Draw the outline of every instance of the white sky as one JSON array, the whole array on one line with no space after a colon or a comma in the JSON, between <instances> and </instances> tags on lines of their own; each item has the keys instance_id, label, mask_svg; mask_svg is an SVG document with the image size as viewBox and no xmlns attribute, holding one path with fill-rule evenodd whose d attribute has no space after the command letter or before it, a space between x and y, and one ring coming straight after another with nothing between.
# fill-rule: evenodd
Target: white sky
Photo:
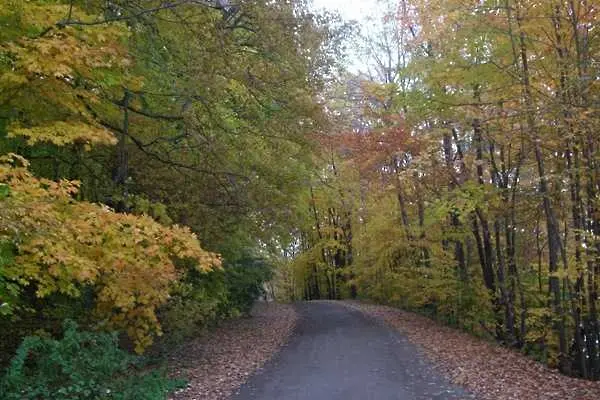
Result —
<instances>
[{"instance_id":1,"label":"white sky","mask_svg":"<svg viewBox=\"0 0 600 400\"><path fill-rule=\"evenodd\" d=\"M351 20L364 21L365 17L371 14L377 3L377 0L313 0L314 9L319 9L324 8L333 11L338 11L344 19Z\"/></svg>"},{"instance_id":2,"label":"white sky","mask_svg":"<svg viewBox=\"0 0 600 400\"><path fill-rule=\"evenodd\" d=\"M362 32L368 31L372 29L374 24L378 24L382 14L382 0L312 0L312 8L316 11L323 9L339 12L343 19L348 20L356 20L358 23ZM355 73L366 70L368 68L363 57L358 49L353 50L348 53L349 69ZM368 17L372 18L368 22Z\"/></svg>"}]
</instances>

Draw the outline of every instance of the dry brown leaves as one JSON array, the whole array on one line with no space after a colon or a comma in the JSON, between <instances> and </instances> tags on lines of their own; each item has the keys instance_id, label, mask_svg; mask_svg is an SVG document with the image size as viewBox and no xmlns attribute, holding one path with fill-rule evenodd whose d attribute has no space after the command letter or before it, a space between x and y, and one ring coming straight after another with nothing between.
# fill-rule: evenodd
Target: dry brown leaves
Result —
<instances>
[{"instance_id":1,"label":"dry brown leaves","mask_svg":"<svg viewBox=\"0 0 600 400\"><path fill-rule=\"evenodd\" d=\"M229 398L233 391L246 381L250 375L261 368L290 337L298 317L292 306L288 305L268 303L260 303L255 306L251 318L242 318L229 321L203 337L185 345L168 359L172 377L182 377L188 379L188 386L172 395L171 400L221 400Z\"/></svg>"},{"instance_id":2,"label":"dry brown leaves","mask_svg":"<svg viewBox=\"0 0 600 400\"><path fill-rule=\"evenodd\" d=\"M455 383L464 387L475 394L481 399L490 400L527 400L531 399L558 400L600 400L600 382L592 382L565 376L517 352L483 340L449 327L437 323L428 318L416 314L385 306L368 304L352 301L342 302L348 306L359 310L370 316L378 318L408 337L411 342L420 346L440 371Z\"/></svg>"}]
</instances>

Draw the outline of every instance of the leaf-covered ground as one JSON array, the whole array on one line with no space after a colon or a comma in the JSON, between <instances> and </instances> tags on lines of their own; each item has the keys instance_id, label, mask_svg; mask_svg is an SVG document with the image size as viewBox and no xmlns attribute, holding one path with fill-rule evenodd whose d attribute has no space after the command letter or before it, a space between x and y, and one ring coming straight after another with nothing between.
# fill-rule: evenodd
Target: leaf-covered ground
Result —
<instances>
[{"instance_id":1,"label":"leaf-covered ground","mask_svg":"<svg viewBox=\"0 0 600 400\"><path fill-rule=\"evenodd\" d=\"M411 342L420 346L424 352L446 376L456 383L476 394L480 400L531 400L535 399L554 400L600 400L600 382L592 382L565 376L534 361L517 352L472 336L467 333L442 325L422 316L390 307L351 301L344 301L345 305L352 307L383 321L408 337Z\"/></svg>"},{"instance_id":2,"label":"leaf-covered ground","mask_svg":"<svg viewBox=\"0 0 600 400\"><path fill-rule=\"evenodd\" d=\"M288 339L292 332L298 317L292 305L258 303L255 307L250 318L241 318L227 322L208 334L185 345L170 356L169 365L173 377L182 377L188 379L188 386L172 395L171 400L225 400L253 373L262 367Z\"/></svg>"}]
</instances>

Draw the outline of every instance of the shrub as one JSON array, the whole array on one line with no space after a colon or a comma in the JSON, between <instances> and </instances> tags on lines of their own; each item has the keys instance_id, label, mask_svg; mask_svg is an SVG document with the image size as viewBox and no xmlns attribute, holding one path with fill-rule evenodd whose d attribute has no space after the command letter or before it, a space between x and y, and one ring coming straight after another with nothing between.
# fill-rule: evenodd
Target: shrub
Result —
<instances>
[{"instance_id":1,"label":"shrub","mask_svg":"<svg viewBox=\"0 0 600 400\"><path fill-rule=\"evenodd\" d=\"M273 278L273 269L263 258L246 257L229 264L225 264L225 269L226 282L229 294L229 305L231 309L236 310L242 313L249 313L254 303L264 292L263 284Z\"/></svg>"},{"instance_id":2,"label":"shrub","mask_svg":"<svg viewBox=\"0 0 600 400\"><path fill-rule=\"evenodd\" d=\"M204 250L194 234L186 227L161 225L150 217L117 213L101 205L73 200L78 191L79 183L74 181L54 181L37 178L28 170L28 161L17 155L0 156L0 184L3 188L0 192L0 240L3 248L10 245L11 260L4 255L0 261L0 305L9 304L2 309L11 310L21 299L23 307L35 308L30 300L21 298L20 293L33 289L36 299L46 299L55 294L65 295L75 299L81 297L83 289L92 287L94 292L94 317L98 324L113 330L125 330L134 343L137 352L141 352L151 344L155 336L160 336L161 328L156 315L156 310L168 301L172 287L186 273L177 268L176 264L184 259L191 268L201 272L208 272L220 268L221 262L219 255ZM9 301L19 293L17 300ZM3 255L10 252L1 249Z\"/></svg>"},{"instance_id":3,"label":"shrub","mask_svg":"<svg viewBox=\"0 0 600 400\"><path fill-rule=\"evenodd\" d=\"M232 315L228 305L228 294L223 271L219 270L203 273L190 269L183 280L176 287L169 302L159 312L160 321L164 334L160 342L164 344L178 344L187 338L194 336L208 327Z\"/></svg>"},{"instance_id":4,"label":"shrub","mask_svg":"<svg viewBox=\"0 0 600 400\"><path fill-rule=\"evenodd\" d=\"M255 300L264 293L263 283L272 278L272 268L264 259L249 257L242 257L233 262L226 261L223 268L205 273L181 266L180 268L187 271L172 293L168 303L160 309L159 318L164 334L158 345L153 349L159 352L166 350L172 345L176 345L188 338L196 335L212 325L218 324L220 321L249 313Z\"/></svg>"},{"instance_id":5,"label":"shrub","mask_svg":"<svg viewBox=\"0 0 600 400\"><path fill-rule=\"evenodd\" d=\"M87 332L77 331L77 325L68 319L64 324L64 336L59 340L34 336L26 337L22 343L0 383L0 397L4 400L40 400L44 399L63 400L165 400L169 392L179 386L181 382L169 380L162 371L145 368L141 358L130 354L119 348L117 334Z\"/></svg>"}]
</instances>

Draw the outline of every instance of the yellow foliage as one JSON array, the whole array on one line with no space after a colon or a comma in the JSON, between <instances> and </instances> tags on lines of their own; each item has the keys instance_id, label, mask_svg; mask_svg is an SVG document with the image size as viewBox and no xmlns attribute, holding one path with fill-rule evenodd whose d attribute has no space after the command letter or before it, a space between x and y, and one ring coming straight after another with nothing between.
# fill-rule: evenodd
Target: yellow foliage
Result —
<instances>
[{"instance_id":1,"label":"yellow foliage","mask_svg":"<svg viewBox=\"0 0 600 400\"><path fill-rule=\"evenodd\" d=\"M113 329L125 329L136 344L136 351L141 352L152 342L152 337L162 333L156 315L156 309L167 301L170 289L184 272L178 269L175 263L176 259L193 259L199 271L206 272L221 265L220 256L202 249L195 235L186 227L161 225L149 217L115 213L107 207L87 202L74 201L73 196L78 191L78 183L69 181L56 182L34 177L27 169L27 161L16 155L0 157L0 183L8 186L9 194L0 199L0 241L10 241L15 244L18 253L14 264L4 269L5 278L24 286L35 285L37 296L41 298L57 292L76 297L84 285L93 287L96 294L96 316L101 325Z\"/></svg>"},{"instance_id":2,"label":"yellow foliage","mask_svg":"<svg viewBox=\"0 0 600 400\"><path fill-rule=\"evenodd\" d=\"M68 145L73 143L85 145L87 150L91 149L91 145L115 145L117 141L114 135L106 129L81 122L60 121L44 126L39 126L31 128L13 127L9 130L9 137L25 136L29 145L34 145L40 142L48 142L60 146Z\"/></svg>"},{"instance_id":3,"label":"yellow foliage","mask_svg":"<svg viewBox=\"0 0 600 400\"><path fill-rule=\"evenodd\" d=\"M131 64L124 46L120 45L121 39L127 36L127 28L122 24L116 23L104 26L90 26L83 30L76 27L68 26L59 29L57 25L67 14L74 12L86 19L91 19L75 6L70 12L68 5L27 3L21 5L22 9L18 13L14 6L2 11L9 14L13 13L13 17L19 16L22 26L43 31L44 34L32 37L24 36L16 40L0 45L0 51L10 54L13 61L13 70L31 77L51 77L62 78L71 77L75 74L86 76L92 70L96 68L126 68Z\"/></svg>"},{"instance_id":4,"label":"yellow foliage","mask_svg":"<svg viewBox=\"0 0 600 400\"><path fill-rule=\"evenodd\" d=\"M141 78L128 75L128 68L133 64L126 45L129 32L125 25L118 23L83 28L76 26L60 26L61 21L72 12L80 20L88 20L92 18L77 7L61 4L48 4L44 2L16 2L8 0L0 0L0 19L11 21L4 40L0 36L0 102L19 111L23 125L13 125L9 136L27 136L29 145L46 142L61 146L73 143L83 144L87 150L95 144L113 144L117 141L110 132L97 125L95 115L89 110L90 105L105 102L107 96L119 96L124 85L133 90L142 86Z\"/></svg>"}]
</instances>

